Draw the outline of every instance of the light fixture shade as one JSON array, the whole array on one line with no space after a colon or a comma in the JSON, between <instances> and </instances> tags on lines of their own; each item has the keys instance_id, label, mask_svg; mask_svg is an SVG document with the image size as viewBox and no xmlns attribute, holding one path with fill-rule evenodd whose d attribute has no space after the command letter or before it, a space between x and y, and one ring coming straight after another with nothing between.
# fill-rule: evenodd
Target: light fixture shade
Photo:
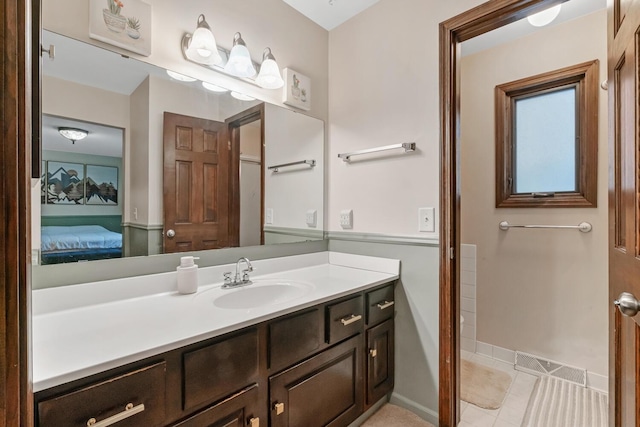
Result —
<instances>
[{"instance_id":1,"label":"light fixture shade","mask_svg":"<svg viewBox=\"0 0 640 427\"><path fill-rule=\"evenodd\" d=\"M166 70L166 72L172 79L184 82L193 82L198 80L194 78L189 76L169 70Z\"/></svg>"},{"instance_id":2,"label":"light fixture shade","mask_svg":"<svg viewBox=\"0 0 640 427\"><path fill-rule=\"evenodd\" d=\"M252 101L256 99L254 98L249 96L238 92L232 91L231 94L232 97L239 100L246 101Z\"/></svg>"},{"instance_id":3,"label":"light fixture shade","mask_svg":"<svg viewBox=\"0 0 640 427\"><path fill-rule=\"evenodd\" d=\"M218 51L215 38L202 13L198 19L198 26L190 38L187 49L185 51L185 56L189 59L200 64L211 65L216 65L220 63L222 59Z\"/></svg>"},{"instance_id":4,"label":"light fixture shade","mask_svg":"<svg viewBox=\"0 0 640 427\"><path fill-rule=\"evenodd\" d=\"M270 48L266 48L263 53L263 60L260 67L260 71L256 79L256 83L260 86L267 89L277 89L284 86L284 81L281 76L279 68L271 52Z\"/></svg>"},{"instance_id":5,"label":"light fixture shade","mask_svg":"<svg viewBox=\"0 0 640 427\"><path fill-rule=\"evenodd\" d=\"M61 135L66 138L70 140L74 143L87 137L89 132L85 130L76 128L64 127L59 127L58 130Z\"/></svg>"},{"instance_id":6,"label":"light fixture shade","mask_svg":"<svg viewBox=\"0 0 640 427\"><path fill-rule=\"evenodd\" d=\"M240 33L235 33L234 38L233 47L230 53L228 61L224 68L224 71L235 76L245 78L252 77L257 73L254 67L248 50L242 38Z\"/></svg>"},{"instance_id":7,"label":"light fixture shade","mask_svg":"<svg viewBox=\"0 0 640 427\"><path fill-rule=\"evenodd\" d=\"M206 82L202 81L202 86L207 90L219 93L223 93L228 91L229 90L225 88L208 82Z\"/></svg>"},{"instance_id":8,"label":"light fixture shade","mask_svg":"<svg viewBox=\"0 0 640 427\"><path fill-rule=\"evenodd\" d=\"M543 11L527 17L530 24L537 27L541 27L547 25L553 21L557 17L560 12L561 8L561 4L557 5Z\"/></svg>"}]
</instances>

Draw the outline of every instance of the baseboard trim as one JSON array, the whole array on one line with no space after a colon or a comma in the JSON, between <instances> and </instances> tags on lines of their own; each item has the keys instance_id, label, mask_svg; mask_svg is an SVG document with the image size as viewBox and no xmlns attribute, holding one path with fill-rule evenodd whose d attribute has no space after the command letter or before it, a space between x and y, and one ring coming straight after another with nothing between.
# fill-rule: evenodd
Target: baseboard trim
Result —
<instances>
[{"instance_id":1,"label":"baseboard trim","mask_svg":"<svg viewBox=\"0 0 640 427\"><path fill-rule=\"evenodd\" d=\"M390 399L390 403L399 406L408 410L414 413L423 419L427 421L436 426L439 425L439 420L438 413L412 400L393 392Z\"/></svg>"},{"instance_id":2,"label":"baseboard trim","mask_svg":"<svg viewBox=\"0 0 640 427\"><path fill-rule=\"evenodd\" d=\"M476 349L475 353L497 360L515 365L515 351L479 341L476 341ZM608 384L609 386L608 376L597 374L587 370L587 388L608 394Z\"/></svg>"},{"instance_id":3,"label":"baseboard trim","mask_svg":"<svg viewBox=\"0 0 640 427\"><path fill-rule=\"evenodd\" d=\"M377 402L370 408L364 413L349 425L348 427L359 427L379 409L388 402L388 398L389 397L385 396Z\"/></svg>"}]
</instances>

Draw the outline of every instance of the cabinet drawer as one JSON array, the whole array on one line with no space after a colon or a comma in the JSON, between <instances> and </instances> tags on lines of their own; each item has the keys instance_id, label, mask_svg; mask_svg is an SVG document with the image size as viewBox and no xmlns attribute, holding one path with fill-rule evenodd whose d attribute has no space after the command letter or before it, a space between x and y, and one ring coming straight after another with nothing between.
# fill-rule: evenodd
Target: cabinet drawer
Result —
<instances>
[{"instance_id":1,"label":"cabinet drawer","mask_svg":"<svg viewBox=\"0 0 640 427\"><path fill-rule=\"evenodd\" d=\"M363 314L363 302L362 295L339 303L327 306L327 343L333 344L358 333L362 331L364 323Z\"/></svg>"},{"instance_id":2,"label":"cabinet drawer","mask_svg":"<svg viewBox=\"0 0 640 427\"><path fill-rule=\"evenodd\" d=\"M55 398L38 403L39 427L86 427L91 424L90 419L100 422L109 419L119 427L158 426L163 425L165 413L165 381L166 365L164 361L141 369L136 370Z\"/></svg>"},{"instance_id":3,"label":"cabinet drawer","mask_svg":"<svg viewBox=\"0 0 640 427\"><path fill-rule=\"evenodd\" d=\"M381 322L381 321L392 318L395 310L394 285L390 283L390 285L367 293L366 296L367 325L371 326Z\"/></svg>"},{"instance_id":4,"label":"cabinet drawer","mask_svg":"<svg viewBox=\"0 0 640 427\"><path fill-rule=\"evenodd\" d=\"M315 308L307 311L282 318L274 321L269 324L269 366L272 371L276 371L289 366L303 359L319 350L323 342L323 326L320 308Z\"/></svg>"},{"instance_id":5,"label":"cabinet drawer","mask_svg":"<svg viewBox=\"0 0 640 427\"><path fill-rule=\"evenodd\" d=\"M258 333L256 329L250 329L238 335L233 336L200 349L185 353L183 357L184 380L184 409L190 409L202 404L209 403L219 400L257 381L259 365L258 338Z\"/></svg>"},{"instance_id":6,"label":"cabinet drawer","mask_svg":"<svg viewBox=\"0 0 640 427\"><path fill-rule=\"evenodd\" d=\"M261 427L259 426L267 427L267 419L261 420L257 414L257 410L259 395L257 384L252 386L237 393L183 421L173 426L176 427Z\"/></svg>"}]
</instances>

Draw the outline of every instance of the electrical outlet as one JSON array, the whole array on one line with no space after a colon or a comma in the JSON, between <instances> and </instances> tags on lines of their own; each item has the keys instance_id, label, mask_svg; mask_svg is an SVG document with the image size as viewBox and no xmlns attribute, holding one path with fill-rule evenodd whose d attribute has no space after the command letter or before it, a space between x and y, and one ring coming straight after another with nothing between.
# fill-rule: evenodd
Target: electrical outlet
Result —
<instances>
[{"instance_id":1,"label":"electrical outlet","mask_svg":"<svg viewBox=\"0 0 640 427\"><path fill-rule=\"evenodd\" d=\"M419 232L435 232L435 210L432 206L427 208L419 208L418 217L418 228Z\"/></svg>"},{"instance_id":2,"label":"electrical outlet","mask_svg":"<svg viewBox=\"0 0 640 427\"><path fill-rule=\"evenodd\" d=\"M135 208L133 210L133 215L135 220L139 219L138 218L138 210L139 209Z\"/></svg>"},{"instance_id":3,"label":"electrical outlet","mask_svg":"<svg viewBox=\"0 0 640 427\"><path fill-rule=\"evenodd\" d=\"M310 227L314 227L314 229L317 225L317 211L315 210L308 210L306 213L306 224Z\"/></svg>"},{"instance_id":4,"label":"electrical outlet","mask_svg":"<svg viewBox=\"0 0 640 427\"><path fill-rule=\"evenodd\" d=\"M353 210L348 209L350 210L342 210L340 213L340 226L344 229L352 229L353 227Z\"/></svg>"},{"instance_id":5,"label":"electrical outlet","mask_svg":"<svg viewBox=\"0 0 640 427\"><path fill-rule=\"evenodd\" d=\"M267 224L273 224L274 218L274 213L272 208L268 208L266 209L265 222Z\"/></svg>"}]
</instances>

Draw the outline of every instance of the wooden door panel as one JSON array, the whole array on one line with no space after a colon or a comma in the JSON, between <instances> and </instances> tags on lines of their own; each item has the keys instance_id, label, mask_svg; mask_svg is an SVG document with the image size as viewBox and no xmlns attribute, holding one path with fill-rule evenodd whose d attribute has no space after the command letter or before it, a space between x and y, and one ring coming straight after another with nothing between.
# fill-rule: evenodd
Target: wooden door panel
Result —
<instances>
[{"instance_id":1,"label":"wooden door panel","mask_svg":"<svg viewBox=\"0 0 640 427\"><path fill-rule=\"evenodd\" d=\"M640 298L640 224L639 207L640 171L638 163L638 101L640 56L638 50L640 46L640 0L615 0L609 10L609 35L608 46L610 114L609 239L609 301L615 301L621 293L628 292ZM640 316L630 317L624 315L612 304L610 310L610 425L617 427L638 425L640 421L639 411L640 405L640 358L640 328L638 324Z\"/></svg>"},{"instance_id":2,"label":"wooden door panel","mask_svg":"<svg viewBox=\"0 0 640 427\"><path fill-rule=\"evenodd\" d=\"M213 249L229 246L230 189L229 185L230 161L227 126L225 123L168 113L164 114L164 221L165 235L168 230L175 230L175 236L164 236L164 252L177 252Z\"/></svg>"}]
</instances>

